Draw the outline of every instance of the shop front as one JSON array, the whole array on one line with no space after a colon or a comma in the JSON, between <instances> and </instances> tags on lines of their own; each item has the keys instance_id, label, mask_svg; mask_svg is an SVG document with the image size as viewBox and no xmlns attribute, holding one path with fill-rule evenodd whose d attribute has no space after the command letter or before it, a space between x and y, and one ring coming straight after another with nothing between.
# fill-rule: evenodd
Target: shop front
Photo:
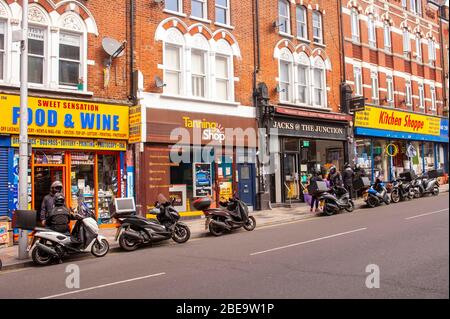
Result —
<instances>
[{"instance_id":1,"label":"shop front","mask_svg":"<svg viewBox=\"0 0 450 319\"><path fill-rule=\"evenodd\" d=\"M83 201L95 212L99 225L107 227L112 224L111 210L114 198L127 196L126 173L125 175L128 132L128 107L125 106L30 97L28 107L28 125L29 143L32 151L30 155L28 181L29 208L40 212L42 200L49 192L51 184L55 181L61 182L68 207L76 208L79 201ZM17 208L18 193L19 104L19 97L11 95L1 95L2 116L0 120L0 131L8 139L8 162L11 166L9 177L9 215Z\"/></svg>"},{"instance_id":2,"label":"shop front","mask_svg":"<svg viewBox=\"0 0 450 319\"><path fill-rule=\"evenodd\" d=\"M146 211L153 206L159 193L171 198L175 198L175 206L182 216L193 216L202 214L193 208L192 203L196 198L208 196L212 197L216 204L221 200L226 200L236 194L252 208L255 204L256 190L256 172L255 163L257 139L255 125L255 119L220 115L193 113L148 108L146 113L147 123L147 130L146 141L140 163L142 172L140 186L140 193L145 195L142 201Z\"/></svg>"},{"instance_id":3,"label":"shop front","mask_svg":"<svg viewBox=\"0 0 450 319\"><path fill-rule=\"evenodd\" d=\"M271 176L271 199L273 203L304 201L303 194L309 179L315 170L325 176L331 166L336 166L338 170L342 170L346 161L346 147L348 127L348 119L346 115L327 113L318 113L309 111L289 110L277 108L277 114L270 123L271 133L271 150L273 162Z\"/></svg>"},{"instance_id":4,"label":"shop front","mask_svg":"<svg viewBox=\"0 0 450 319\"><path fill-rule=\"evenodd\" d=\"M398 177L403 172L412 170L419 175L434 169L441 168L448 174L448 119L437 117L370 106L366 106L364 110L357 113L355 117L355 161L373 181L377 178L386 181L390 181Z\"/></svg>"}]
</instances>

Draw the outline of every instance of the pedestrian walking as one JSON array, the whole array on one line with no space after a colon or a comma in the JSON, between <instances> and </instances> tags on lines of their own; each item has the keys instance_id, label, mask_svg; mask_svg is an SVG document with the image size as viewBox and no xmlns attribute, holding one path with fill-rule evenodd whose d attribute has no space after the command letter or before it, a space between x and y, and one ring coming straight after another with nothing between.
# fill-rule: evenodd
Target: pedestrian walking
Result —
<instances>
[{"instance_id":1,"label":"pedestrian walking","mask_svg":"<svg viewBox=\"0 0 450 319\"><path fill-rule=\"evenodd\" d=\"M346 163L344 166L344 171L342 175L342 176L344 187L348 192L350 196L350 198L354 199L353 188L353 182L355 175L355 174L353 170L350 165L351 164Z\"/></svg>"}]
</instances>

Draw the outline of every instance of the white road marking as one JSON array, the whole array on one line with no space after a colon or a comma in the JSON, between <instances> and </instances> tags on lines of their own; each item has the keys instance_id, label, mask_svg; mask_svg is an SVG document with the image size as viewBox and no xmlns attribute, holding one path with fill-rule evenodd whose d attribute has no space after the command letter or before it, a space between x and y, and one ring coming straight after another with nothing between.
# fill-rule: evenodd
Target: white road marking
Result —
<instances>
[{"instance_id":1,"label":"white road marking","mask_svg":"<svg viewBox=\"0 0 450 319\"><path fill-rule=\"evenodd\" d=\"M404 219L407 220L408 220L420 217L429 215L438 213L446 211L450 210L448 209L450 208L446 208L441 210L431 212L418 215L412 216Z\"/></svg>"},{"instance_id":2,"label":"white road marking","mask_svg":"<svg viewBox=\"0 0 450 319\"><path fill-rule=\"evenodd\" d=\"M349 231L331 235L314 239L298 243L296 243L280 247L274 248L268 250L252 253L249 255L251 256L265 253L283 249L292 247L305 244L314 242L322 240L340 236L365 230L368 228L360 228L353 230Z\"/></svg>"},{"instance_id":3,"label":"white road marking","mask_svg":"<svg viewBox=\"0 0 450 319\"><path fill-rule=\"evenodd\" d=\"M165 275L166 273L162 272L164 273L160 273L139 277L130 279L111 283L106 284L92 287L73 291L68 292L54 295L41 298L39 299L50 299L68 295L92 290L110 286L126 283L143 279Z\"/></svg>"}]
</instances>

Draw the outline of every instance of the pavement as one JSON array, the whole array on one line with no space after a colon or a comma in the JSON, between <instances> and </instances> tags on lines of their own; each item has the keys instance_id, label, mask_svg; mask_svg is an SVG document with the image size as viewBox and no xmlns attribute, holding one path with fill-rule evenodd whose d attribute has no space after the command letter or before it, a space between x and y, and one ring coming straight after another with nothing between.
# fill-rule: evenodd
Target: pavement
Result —
<instances>
[{"instance_id":1,"label":"pavement","mask_svg":"<svg viewBox=\"0 0 450 319\"><path fill-rule=\"evenodd\" d=\"M175 313L179 305L199 304L195 299L215 299L225 304L225 299L235 299L245 303L257 299L306 299L400 299L449 298L449 192L436 197L428 197L413 201L406 201L393 205L382 205L373 209L361 209L354 213L344 213L328 217L312 218L257 228L250 232L241 229L219 237L195 238L183 244L177 244L171 241L139 249L132 252L114 251L102 258L89 257L68 259L62 264L55 264L44 267L31 267L0 272L0 298L87 299L183 299L163 308L166 314ZM220 309L218 304L209 311L219 313Z\"/></svg>"},{"instance_id":2,"label":"pavement","mask_svg":"<svg viewBox=\"0 0 450 319\"><path fill-rule=\"evenodd\" d=\"M321 216L323 214L317 213L310 213L310 208L305 203L293 204L291 208L282 207L272 208L271 210L255 211L251 214L256 218L257 229L259 227L288 223ZM0 256L3 266L0 270L5 271L34 266L34 264L30 258L23 260L17 259L18 249L18 245L5 248L0 248ZM189 218L183 220L189 227L191 231L191 239L206 237L211 236L205 228L204 217L195 219ZM110 252L121 250L118 244L114 239L116 232L116 228L110 229L100 229L100 234L106 237L110 244ZM366 203L361 199L355 200L355 210L364 209ZM448 194L449 188L449 184L445 184L440 187L440 195ZM88 258L91 254L83 254ZM419 201L423 199L417 199L413 201Z\"/></svg>"}]
</instances>

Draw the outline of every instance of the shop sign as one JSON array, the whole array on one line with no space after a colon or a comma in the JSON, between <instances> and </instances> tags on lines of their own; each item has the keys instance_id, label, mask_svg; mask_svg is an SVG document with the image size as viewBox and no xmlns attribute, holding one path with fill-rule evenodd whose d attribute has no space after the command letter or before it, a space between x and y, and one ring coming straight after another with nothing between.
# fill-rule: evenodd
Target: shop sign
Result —
<instances>
[{"instance_id":1,"label":"shop sign","mask_svg":"<svg viewBox=\"0 0 450 319\"><path fill-rule=\"evenodd\" d=\"M192 119L188 116L184 116L183 119L185 128L194 129L202 129L202 140L206 141L210 141L223 142L225 139L225 132L223 127L219 123L211 121L208 121L204 119Z\"/></svg>"},{"instance_id":2,"label":"shop sign","mask_svg":"<svg viewBox=\"0 0 450 319\"><path fill-rule=\"evenodd\" d=\"M32 148L39 148L62 149L68 149L91 150L118 151L125 151L127 146L126 141L114 140L105 140L83 139L59 138L33 137L29 137L29 141ZM19 147L19 136L11 136L11 147Z\"/></svg>"},{"instance_id":3,"label":"shop sign","mask_svg":"<svg viewBox=\"0 0 450 319\"><path fill-rule=\"evenodd\" d=\"M105 139L114 139L127 140L129 136L128 112L129 108L126 106L110 105L97 103L91 103L80 101L60 100L43 98L29 97L28 102L28 135L75 137ZM20 104L20 97L15 95L2 95L0 97L1 118L0 116L0 134L19 134Z\"/></svg>"},{"instance_id":4,"label":"shop sign","mask_svg":"<svg viewBox=\"0 0 450 319\"><path fill-rule=\"evenodd\" d=\"M299 120L280 118L275 118L271 123L271 128L278 130L278 135L294 136L312 138L322 138L338 140L345 140L347 136L346 127L337 123L319 122L315 121Z\"/></svg>"},{"instance_id":5,"label":"shop sign","mask_svg":"<svg viewBox=\"0 0 450 319\"><path fill-rule=\"evenodd\" d=\"M135 107L130 107L129 114L129 125L130 129L129 136L129 143L138 143L142 141L142 136L141 131L142 123L141 106L133 106Z\"/></svg>"},{"instance_id":6,"label":"shop sign","mask_svg":"<svg viewBox=\"0 0 450 319\"><path fill-rule=\"evenodd\" d=\"M355 127L371 128L381 130L397 131L417 134L421 134L439 136L441 127L441 118L436 117L400 111L374 107L366 106L364 111L358 112L356 113L355 122Z\"/></svg>"}]
</instances>

